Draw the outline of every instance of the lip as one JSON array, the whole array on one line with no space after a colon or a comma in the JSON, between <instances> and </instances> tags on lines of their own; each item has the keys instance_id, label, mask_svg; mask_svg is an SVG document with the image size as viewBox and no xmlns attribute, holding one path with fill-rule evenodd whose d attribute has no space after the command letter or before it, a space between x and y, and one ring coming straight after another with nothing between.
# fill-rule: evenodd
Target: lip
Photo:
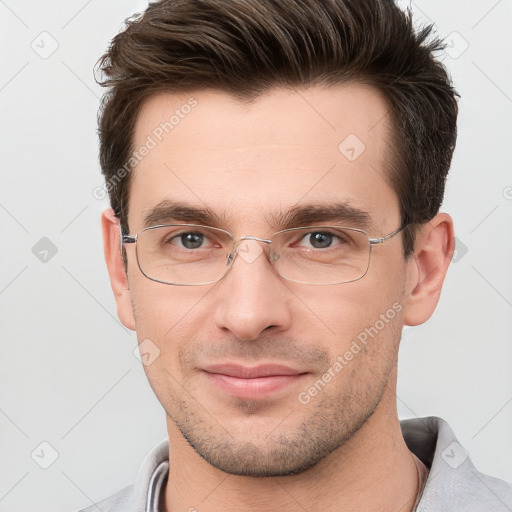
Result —
<instances>
[{"instance_id":1,"label":"lip","mask_svg":"<svg viewBox=\"0 0 512 512\"><path fill-rule=\"evenodd\" d=\"M202 370L209 381L213 383L222 390L238 398L253 399L261 399L270 396L303 379L307 372L302 372L284 365L266 364L251 367L232 364L219 364L205 367Z\"/></svg>"},{"instance_id":2,"label":"lip","mask_svg":"<svg viewBox=\"0 0 512 512\"><path fill-rule=\"evenodd\" d=\"M304 373L284 365L268 364L262 364L252 367L227 363L229 364L217 364L204 367L203 370L209 373L226 375L226 376L249 379L254 378L274 376L283 376L296 375Z\"/></svg>"}]
</instances>

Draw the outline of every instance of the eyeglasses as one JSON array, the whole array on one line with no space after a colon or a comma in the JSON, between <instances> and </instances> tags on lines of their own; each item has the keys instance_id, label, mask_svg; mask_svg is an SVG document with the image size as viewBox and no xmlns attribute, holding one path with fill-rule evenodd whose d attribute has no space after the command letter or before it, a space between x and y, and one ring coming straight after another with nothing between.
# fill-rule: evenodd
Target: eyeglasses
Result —
<instances>
[{"instance_id":1,"label":"eyeglasses","mask_svg":"<svg viewBox=\"0 0 512 512\"><path fill-rule=\"evenodd\" d=\"M135 244L137 262L140 270L147 278L160 283L174 285L203 285L217 283L229 272L238 254L248 263L254 261L262 251L260 245L257 254L253 250L250 259L248 243L242 248L242 241L252 241L268 244L268 258L278 274L283 278L297 283L321 285L349 283L361 279L368 271L372 246L387 241L403 230L405 225L380 238L371 238L361 229L337 226L320 226L298 227L275 232L270 240L247 235L235 240L232 234L223 229L193 224L173 224L147 227L134 235L121 232L121 244Z\"/></svg>"}]
</instances>

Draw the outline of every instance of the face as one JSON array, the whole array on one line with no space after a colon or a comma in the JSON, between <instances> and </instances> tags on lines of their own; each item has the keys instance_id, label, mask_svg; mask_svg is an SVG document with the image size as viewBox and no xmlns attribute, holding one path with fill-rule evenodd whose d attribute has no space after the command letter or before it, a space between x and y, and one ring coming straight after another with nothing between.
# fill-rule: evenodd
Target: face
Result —
<instances>
[{"instance_id":1,"label":"face","mask_svg":"<svg viewBox=\"0 0 512 512\"><path fill-rule=\"evenodd\" d=\"M368 273L356 282L332 285L308 285L281 279L268 259L266 246L252 240L244 246L254 257L237 257L228 275L215 284L192 286L166 285L147 279L137 267L134 244L126 245L129 301L119 303L121 317L159 357L145 367L150 384L167 413L170 427L176 426L200 456L214 466L229 473L264 476L299 473L311 467L348 442L382 404L393 379L407 290L407 269L400 235L373 247ZM167 223L207 224L230 231L235 238L247 235L268 239L278 230L301 225L341 225L365 229L370 237L381 237L401 226L397 196L385 179L391 150L386 103L376 90L359 84L327 88L315 87L300 91L274 89L250 103L242 104L225 93L209 91L180 95L156 95L147 101L137 121L134 147L152 146L133 171L128 218L130 234L144 229L148 215L154 224ZM290 224L285 216L301 209L303 216ZM211 212L210 219L194 215L193 209ZM157 207L177 205L188 208L169 211ZM161 129L173 114L172 128ZM335 204L340 217L329 216ZM360 215L342 215L345 208ZM307 211L320 214L308 217Z\"/></svg>"}]
</instances>

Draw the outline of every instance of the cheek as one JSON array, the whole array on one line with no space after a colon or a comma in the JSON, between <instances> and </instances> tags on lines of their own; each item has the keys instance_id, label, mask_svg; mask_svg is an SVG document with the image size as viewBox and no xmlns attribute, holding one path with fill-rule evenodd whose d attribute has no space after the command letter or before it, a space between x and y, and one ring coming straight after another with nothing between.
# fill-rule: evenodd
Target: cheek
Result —
<instances>
[{"instance_id":1,"label":"cheek","mask_svg":"<svg viewBox=\"0 0 512 512\"><path fill-rule=\"evenodd\" d=\"M181 369L180 354L187 343L194 335L194 327L202 324L197 318L200 303L198 296L193 297L189 289L184 290L146 280L148 283L139 283L132 287L132 297L137 334L140 346L141 357L145 373L154 392L166 410L170 410L174 407L173 403L180 395L180 389L183 384L183 377ZM149 353L149 360L145 359L144 353Z\"/></svg>"},{"instance_id":2,"label":"cheek","mask_svg":"<svg viewBox=\"0 0 512 512\"><path fill-rule=\"evenodd\" d=\"M365 400L375 396L378 391L388 379L391 372L397 361L399 345L403 323L403 309L399 292L382 294L378 301L375 296L361 291L340 301L336 324L333 323L334 334L329 348L331 364L327 370L339 376L331 391L334 396L348 394ZM334 313L330 316L334 318Z\"/></svg>"},{"instance_id":3,"label":"cheek","mask_svg":"<svg viewBox=\"0 0 512 512\"><path fill-rule=\"evenodd\" d=\"M307 295L303 292L297 294L313 313L308 315L311 330L311 321L317 321L318 325L323 324L329 327L327 331L342 347L347 341L356 337L367 328L375 324L380 328L382 320L387 325L396 323L398 314L403 308L403 287L397 279L394 283L380 281L380 285L368 278L366 282L362 280L352 283L343 284L329 293L320 294L316 292ZM302 322L306 318L303 311L297 315L297 322Z\"/></svg>"},{"instance_id":4,"label":"cheek","mask_svg":"<svg viewBox=\"0 0 512 512\"><path fill-rule=\"evenodd\" d=\"M139 342L148 339L155 344L160 353L157 367L163 364L170 368L176 367L173 362L176 358L180 345L193 337L198 326L204 325L205 319L200 316L207 313L202 311L201 303L208 290L190 287L178 287L166 285L150 281L143 276L144 282L138 279L133 281L131 285L131 295L137 334Z\"/></svg>"},{"instance_id":5,"label":"cheek","mask_svg":"<svg viewBox=\"0 0 512 512\"><path fill-rule=\"evenodd\" d=\"M345 386L348 380L359 380L364 376L365 380L378 380L388 373L396 361L403 323L403 316L405 293L405 276L403 268L395 261L381 261L359 281L312 290L307 296L303 291L301 298L322 321L309 316L309 321L304 322L304 314L297 316L297 328L305 332L312 332L312 320L321 328L321 323L327 325L326 338L319 340L328 350L332 364L339 362L343 369L341 373L345 376L338 380L339 385Z\"/></svg>"},{"instance_id":6,"label":"cheek","mask_svg":"<svg viewBox=\"0 0 512 512\"><path fill-rule=\"evenodd\" d=\"M191 314L196 314L199 309L198 306L202 297L209 291L200 287L174 286L160 283L147 279L137 268L129 272L129 278L131 298L139 336L151 333L161 339L170 334L177 327Z\"/></svg>"}]
</instances>

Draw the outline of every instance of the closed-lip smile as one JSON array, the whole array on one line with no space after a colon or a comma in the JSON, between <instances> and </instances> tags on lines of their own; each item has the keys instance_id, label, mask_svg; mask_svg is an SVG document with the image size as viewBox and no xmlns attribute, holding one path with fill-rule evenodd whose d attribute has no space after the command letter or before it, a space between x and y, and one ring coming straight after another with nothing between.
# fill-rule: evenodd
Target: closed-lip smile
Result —
<instances>
[{"instance_id":1,"label":"closed-lip smile","mask_svg":"<svg viewBox=\"0 0 512 512\"><path fill-rule=\"evenodd\" d=\"M201 369L207 378L222 390L238 398L255 399L264 398L269 396L302 379L309 372L305 372L280 364L262 364L255 366L247 366L230 363L208 365Z\"/></svg>"}]
</instances>

